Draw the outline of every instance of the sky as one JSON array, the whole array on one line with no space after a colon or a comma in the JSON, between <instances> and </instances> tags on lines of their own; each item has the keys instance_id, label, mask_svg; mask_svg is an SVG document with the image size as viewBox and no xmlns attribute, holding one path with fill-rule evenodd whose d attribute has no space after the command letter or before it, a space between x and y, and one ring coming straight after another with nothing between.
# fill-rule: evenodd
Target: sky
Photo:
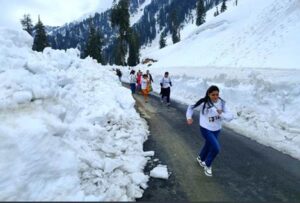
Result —
<instances>
[{"instance_id":1,"label":"sky","mask_svg":"<svg viewBox=\"0 0 300 203\"><path fill-rule=\"evenodd\" d=\"M96 11L103 11L112 6L113 0L54 0L0 0L0 26L11 27L20 27L20 20L24 14L30 14L34 24L36 23L39 15L40 15L42 22L46 25L59 26L72 21L80 18L88 13Z\"/></svg>"}]
</instances>

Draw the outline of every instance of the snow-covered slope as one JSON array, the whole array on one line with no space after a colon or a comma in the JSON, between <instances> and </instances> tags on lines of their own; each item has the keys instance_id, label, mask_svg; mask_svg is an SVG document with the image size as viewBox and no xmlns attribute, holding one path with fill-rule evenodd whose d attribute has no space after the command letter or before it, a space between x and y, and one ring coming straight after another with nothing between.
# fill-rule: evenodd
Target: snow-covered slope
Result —
<instances>
[{"instance_id":1,"label":"snow-covered slope","mask_svg":"<svg viewBox=\"0 0 300 203\"><path fill-rule=\"evenodd\" d=\"M151 0L145 0L145 2L143 4L139 5L138 10L137 12L132 14L130 17L130 22L131 26L133 25L140 20L140 19L144 13L144 11L145 7L151 3Z\"/></svg>"},{"instance_id":2,"label":"snow-covered slope","mask_svg":"<svg viewBox=\"0 0 300 203\"><path fill-rule=\"evenodd\" d=\"M212 17L214 9L207 13L207 22L201 26L196 28L193 26L186 26L186 30L181 31L190 35L182 35L182 41L172 46L169 46L161 50L157 51L157 44L154 49L146 50L142 51L142 56L158 59L160 61L154 66L185 66L191 64L194 66L206 66L249 67L294 68L299 69L300 59L298 55L300 52L300 40L299 36L300 30L300 4L298 0L240 0L238 6L232 6L232 1L228 1L229 9L225 12L216 17Z\"/></svg>"},{"instance_id":3,"label":"snow-covered slope","mask_svg":"<svg viewBox=\"0 0 300 203\"><path fill-rule=\"evenodd\" d=\"M87 201L132 201L143 195L143 188L147 187L148 176L143 173L144 166L149 158L145 157L154 153L143 153L143 142L147 139L148 133L146 124L139 116L133 107L134 101L129 91L122 87L114 73L108 70L113 67L102 67L90 58L82 61L78 56L80 51L72 49L65 51L59 51L46 48L43 53L33 52L31 48L33 40L25 31L17 31L0 28L0 118L1 122L0 127L0 201Z\"/></svg>"}]
</instances>

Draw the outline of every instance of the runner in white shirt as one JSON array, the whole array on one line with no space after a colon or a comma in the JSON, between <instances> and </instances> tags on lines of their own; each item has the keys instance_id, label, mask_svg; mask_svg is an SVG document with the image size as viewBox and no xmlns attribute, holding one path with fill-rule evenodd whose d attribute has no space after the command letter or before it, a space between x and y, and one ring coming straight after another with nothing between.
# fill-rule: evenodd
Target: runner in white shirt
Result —
<instances>
[{"instance_id":1,"label":"runner in white shirt","mask_svg":"<svg viewBox=\"0 0 300 203\"><path fill-rule=\"evenodd\" d=\"M166 97L167 105L170 106L170 95L171 89L169 88L173 85L172 84L171 80L169 76L169 72L165 72L164 76L161 80L160 82L161 88L161 100L163 104L164 98L165 97Z\"/></svg>"},{"instance_id":2,"label":"runner in white shirt","mask_svg":"<svg viewBox=\"0 0 300 203\"><path fill-rule=\"evenodd\" d=\"M200 117L199 121L201 134L205 140L205 144L202 148L198 155L197 160L202 167L204 167L204 171L207 176L212 176L212 170L211 165L213 161L219 152L220 150L220 145L218 139L219 134L222 127L222 122L223 120L227 121L231 121L233 119L233 115L229 111L226 106L226 102L219 97L219 88L216 86L211 86L207 91L205 97L201 99L195 104L189 106L186 113L187 122L190 126L193 122L192 116L193 114L193 109L200 107Z\"/></svg>"}]
</instances>

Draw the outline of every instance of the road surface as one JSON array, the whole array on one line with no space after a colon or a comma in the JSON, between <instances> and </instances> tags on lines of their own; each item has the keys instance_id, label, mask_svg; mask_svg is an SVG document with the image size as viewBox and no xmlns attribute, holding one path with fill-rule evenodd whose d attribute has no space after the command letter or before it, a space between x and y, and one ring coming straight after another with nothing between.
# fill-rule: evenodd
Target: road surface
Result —
<instances>
[{"instance_id":1,"label":"road surface","mask_svg":"<svg viewBox=\"0 0 300 203\"><path fill-rule=\"evenodd\" d=\"M221 132L220 139L221 147L221 151L213 163L213 177L207 177L197 162L196 157L199 150L204 143L199 131L198 116L198 111L194 115L194 123L191 127L186 124L185 114L187 106L173 101L170 107L162 104L157 96L151 95L148 103L144 103L142 95L134 95L136 102L136 107L142 117L146 119L149 125L150 135L144 146L144 151L155 151L155 156L148 162L145 172L147 173L159 163L167 165L170 176L168 180L150 178L149 186L145 191L143 197L136 201L245 201L300 201L300 161L271 148L260 144L225 128Z\"/></svg>"}]
</instances>

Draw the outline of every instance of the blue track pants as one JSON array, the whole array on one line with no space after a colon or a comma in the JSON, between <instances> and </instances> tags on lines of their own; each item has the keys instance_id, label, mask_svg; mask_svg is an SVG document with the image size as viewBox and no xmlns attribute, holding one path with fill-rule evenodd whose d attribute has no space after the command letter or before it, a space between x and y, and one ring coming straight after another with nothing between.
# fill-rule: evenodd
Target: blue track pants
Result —
<instances>
[{"instance_id":1,"label":"blue track pants","mask_svg":"<svg viewBox=\"0 0 300 203\"><path fill-rule=\"evenodd\" d=\"M199 155L201 159L201 161L205 161L206 164L209 168L217 155L220 151L220 145L218 139L219 133L220 135L220 130L216 131L211 131L204 128L200 126L200 130L202 135L205 140L205 143L201 150L200 149Z\"/></svg>"}]
</instances>

